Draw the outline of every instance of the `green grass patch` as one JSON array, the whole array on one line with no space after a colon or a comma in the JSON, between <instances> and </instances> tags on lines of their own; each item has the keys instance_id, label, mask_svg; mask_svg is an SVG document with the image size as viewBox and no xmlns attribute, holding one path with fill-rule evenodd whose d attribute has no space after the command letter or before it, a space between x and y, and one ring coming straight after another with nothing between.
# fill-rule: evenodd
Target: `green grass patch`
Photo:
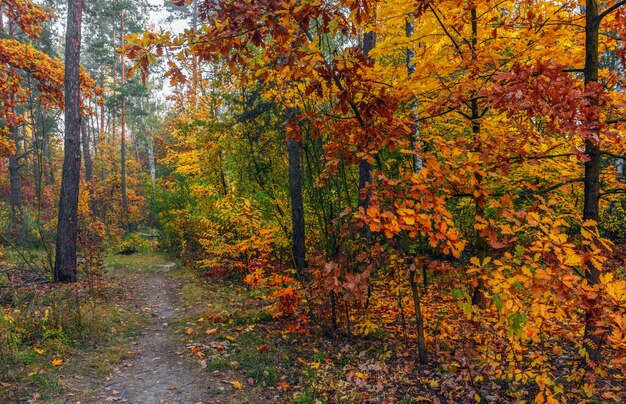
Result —
<instances>
[{"instance_id":1,"label":"green grass patch","mask_svg":"<svg viewBox=\"0 0 626 404\"><path fill-rule=\"evenodd\" d=\"M158 269L171 262L165 255L145 252L134 253L136 254L127 255L109 254L105 256L104 262L106 268L110 269L113 274L121 275L124 273L119 271L121 269L132 271L138 271L138 270L150 272Z\"/></svg>"},{"instance_id":2,"label":"green grass patch","mask_svg":"<svg viewBox=\"0 0 626 404\"><path fill-rule=\"evenodd\" d=\"M266 342L258 335L254 333L247 333L239 336L237 340L238 345L237 350L238 352L232 356L233 360L238 363L245 376L253 379L258 383L266 385L275 385L279 380L279 375L277 369L282 363L280 354L275 347L261 351L257 348Z\"/></svg>"},{"instance_id":3,"label":"green grass patch","mask_svg":"<svg viewBox=\"0 0 626 404\"><path fill-rule=\"evenodd\" d=\"M189 283L184 285L180 291L179 294L181 302L186 306L190 306L195 305L202 301L206 298L206 292L203 287L196 283Z\"/></svg>"}]
</instances>

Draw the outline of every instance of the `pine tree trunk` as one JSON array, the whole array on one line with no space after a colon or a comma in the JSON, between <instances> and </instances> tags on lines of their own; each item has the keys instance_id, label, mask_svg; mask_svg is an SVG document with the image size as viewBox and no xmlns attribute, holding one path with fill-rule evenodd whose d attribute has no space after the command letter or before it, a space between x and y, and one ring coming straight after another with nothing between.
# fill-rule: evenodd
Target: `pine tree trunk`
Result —
<instances>
[{"instance_id":1,"label":"pine tree trunk","mask_svg":"<svg viewBox=\"0 0 626 404\"><path fill-rule=\"evenodd\" d=\"M15 151L9 158L9 165L8 163L10 186L10 232L16 239L20 241L23 234L23 216L21 186L21 179L19 171L20 164L19 130L17 124L13 121L9 125L9 130L11 139L14 143L15 147ZM15 95L11 94L10 98L10 102L13 118L15 120L17 116L15 107L16 103ZM14 23L12 19L9 19L8 33L10 37L14 37ZM10 66L9 71L11 76L15 74L14 68ZM4 26L2 31L4 33Z\"/></svg>"},{"instance_id":2,"label":"pine tree trunk","mask_svg":"<svg viewBox=\"0 0 626 404\"><path fill-rule=\"evenodd\" d=\"M43 157L44 174L45 184L49 186L53 185L55 181L55 177L54 172L52 161L52 154L50 148L50 133L46 123L46 126L43 132L42 145L44 159ZM42 111L44 123L48 121L48 112L45 109Z\"/></svg>"},{"instance_id":3,"label":"pine tree trunk","mask_svg":"<svg viewBox=\"0 0 626 404\"><path fill-rule=\"evenodd\" d=\"M114 144L117 133L117 76L117 59L114 59L112 71L111 73L113 77L113 91L114 101L112 105L111 118L111 132L108 138L108 143L112 145ZM117 48L117 30L114 28L112 33L113 37L113 46Z\"/></svg>"},{"instance_id":4,"label":"pine tree trunk","mask_svg":"<svg viewBox=\"0 0 626 404\"><path fill-rule=\"evenodd\" d=\"M124 52L121 55L121 87L122 91L121 106L121 180L122 206L122 223L125 227L126 223L127 225L128 215L127 186L126 181L126 149L125 140L126 142L125 131L125 107L126 105L124 92L125 82L125 63ZM122 9L121 16L121 47L124 47L124 12Z\"/></svg>"},{"instance_id":5,"label":"pine tree trunk","mask_svg":"<svg viewBox=\"0 0 626 404\"><path fill-rule=\"evenodd\" d=\"M10 129L11 138L15 144L16 148L14 153L9 158L9 164L8 164L10 184L10 204L11 226L13 235L20 239L22 235L23 225L23 212L21 186L21 179L19 171L20 167L20 162L19 133L17 125L11 124L9 129Z\"/></svg>"},{"instance_id":6,"label":"pine tree trunk","mask_svg":"<svg viewBox=\"0 0 626 404\"><path fill-rule=\"evenodd\" d=\"M75 282L77 278L77 247L78 225L78 204L81 158L80 148L81 126L80 89L80 56L81 38L82 0L68 0L68 8L65 53L65 126L64 159L59 207L54 278L55 282Z\"/></svg>"},{"instance_id":7,"label":"pine tree trunk","mask_svg":"<svg viewBox=\"0 0 626 404\"><path fill-rule=\"evenodd\" d=\"M81 127L82 135L82 145L84 161L85 177L86 182L92 182L92 162L90 152L89 137L87 131L87 127L85 123L82 123Z\"/></svg>"}]
</instances>

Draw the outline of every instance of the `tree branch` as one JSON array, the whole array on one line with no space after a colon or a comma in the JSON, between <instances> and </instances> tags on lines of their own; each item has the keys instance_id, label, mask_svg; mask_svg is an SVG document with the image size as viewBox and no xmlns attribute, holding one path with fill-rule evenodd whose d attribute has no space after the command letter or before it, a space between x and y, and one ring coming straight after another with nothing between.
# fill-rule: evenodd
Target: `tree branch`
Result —
<instances>
[{"instance_id":1,"label":"tree branch","mask_svg":"<svg viewBox=\"0 0 626 404\"><path fill-rule=\"evenodd\" d=\"M600 154L603 155L615 158L616 159L626 159L626 155L619 155L609 152L605 151L601 151Z\"/></svg>"},{"instance_id":2,"label":"tree branch","mask_svg":"<svg viewBox=\"0 0 626 404\"><path fill-rule=\"evenodd\" d=\"M514 157L509 160L514 161L535 160L547 159L550 159L564 157L569 157L578 155L575 153L563 153L561 154L548 155L538 156L520 156Z\"/></svg>"},{"instance_id":3,"label":"tree branch","mask_svg":"<svg viewBox=\"0 0 626 404\"><path fill-rule=\"evenodd\" d=\"M622 6L626 5L626 0L622 0L617 2L612 6L608 8L602 12L598 15L598 20L600 20L600 21L609 14L616 10Z\"/></svg>"},{"instance_id":4,"label":"tree branch","mask_svg":"<svg viewBox=\"0 0 626 404\"><path fill-rule=\"evenodd\" d=\"M437 13L432 5L429 4L428 6L434 15L437 21L443 30L446 35L448 36L455 48L458 54L461 55L463 54L457 42L454 38L450 33Z\"/></svg>"},{"instance_id":5,"label":"tree branch","mask_svg":"<svg viewBox=\"0 0 626 404\"><path fill-rule=\"evenodd\" d=\"M621 194L626 194L626 188L617 188L619 189L614 189L608 190L604 192L600 193L600 198L601 198L608 195Z\"/></svg>"}]
</instances>

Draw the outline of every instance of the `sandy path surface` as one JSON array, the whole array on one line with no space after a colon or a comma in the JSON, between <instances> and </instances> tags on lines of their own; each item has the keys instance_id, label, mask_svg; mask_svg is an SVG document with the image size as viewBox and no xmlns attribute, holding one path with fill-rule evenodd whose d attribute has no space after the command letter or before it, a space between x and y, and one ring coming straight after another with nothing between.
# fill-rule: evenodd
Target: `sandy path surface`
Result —
<instances>
[{"instance_id":1,"label":"sandy path surface","mask_svg":"<svg viewBox=\"0 0 626 404\"><path fill-rule=\"evenodd\" d=\"M149 313L151 318L142 335L133 342L132 349L137 354L130 359L125 360L106 380L96 403L118 402L141 403L191 403L210 402L209 381L206 374L202 374L199 368L188 361L183 355L184 345L181 341L181 337L173 334L167 325L176 319L178 308L178 291L180 286L177 281L164 275L176 265L171 263L158 268L154 273L146 274L137 286L137 301L142 305L141 309Z\"/></svg>"}]
</instances>

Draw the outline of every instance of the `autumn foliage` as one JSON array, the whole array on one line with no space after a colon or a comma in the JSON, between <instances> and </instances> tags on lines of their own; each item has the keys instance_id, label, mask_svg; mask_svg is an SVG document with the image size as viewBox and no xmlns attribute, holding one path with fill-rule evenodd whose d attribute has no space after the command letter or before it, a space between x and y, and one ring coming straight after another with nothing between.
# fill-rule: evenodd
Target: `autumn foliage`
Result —
<instances>
[{"instance_id":1,"label":"autumn foliage","mask_svg":"<svg viewBox=\"0 0 626 404\"><path fill-rule=\"evenodd\" d=\"M115 125L109 137L99 130L93 178L80 197L85 238L118 240L146 221L159 226L162 245L194 267L203 279L227 278L243 288L256 290L271 303L266 312L292 332L337 341L371 341L372 346L394 346L395 365L420 378L404 391L428 384L432 399L457 402L511 400L528 402L623 401L623 369L626 364L625 194L626 112L626 6L623 1L490 1L305 0L177 1L176 6L198 5L199 23L180 34L162 32L128 33L118 53L132 60L127 79L169 80L169 111L149 129L150 160L137 150L129 162L129 190L121 196ZM2 113L8 123L25 120L14 109L30 95L15 70L26 71L37 80L38 101L47 108L59 108L62 63L24 42L0 39ZM85 116L96 118L106 96L112 110L127 93L102 75L100 88L84 73ZM393 401L401 395L353 369L347 377L366 401L376 401L375 392ZM38 10L14 21L33 39L39 34L32 24L49 17ZM443 381L426 382L424 375L440 374ZM15 1L9 7L35 7L28 1ZM8 154L12 153L10 141L0 146ZM129 199L127 211L118 201Z\"/></svg>"},{"instance_id":2,"label":"autumn foliage","mask_svg":"<svg viewBox=\"0 0 626 404\"><path fill-rule=\"evenodd\" d=\"M619 370L624 364L626 282L623 278L623 239L615 233L615 220L623 215L624 94L624 47L619 35L600 36L599 67L590 63L589 39L597 25L605 32L623 32L625 11L620 2L603 2L585 26L585 13L576 2L411 2L352 0L330 2L265 0L252 2L208 1L200 5L203 29L178 35L151 33L131 38L127 50L144 74L157 56L170 55L168 77L178 90L174 99L180 114L170 121L169 147L185 149L168 162L173 171L167 188L189 192L181 210L163 210L173 241L201 267L244 277L246 285L270 287L280 306L298 304L299 311L286 310L283 314L304 315L316 326L338 335L374 335L382 331L391 338L424 338L428 359L444 366L466 366L464 374L527 390L521 397L550 402L592 396L617 399L612 386L622 382ZM301 277L289 270L287 198L284 139L296 139L302 152L308 267ZM278 276L295 276L288 286L271 281ZM217 90L197 95L206 85ZM588 210L595 198L597 214ZM600 180L599 194L591 189ZM295 110L297 119L286 119ZM411 324L417 315L417 331Z\"/></svg>"}]
</instances>

